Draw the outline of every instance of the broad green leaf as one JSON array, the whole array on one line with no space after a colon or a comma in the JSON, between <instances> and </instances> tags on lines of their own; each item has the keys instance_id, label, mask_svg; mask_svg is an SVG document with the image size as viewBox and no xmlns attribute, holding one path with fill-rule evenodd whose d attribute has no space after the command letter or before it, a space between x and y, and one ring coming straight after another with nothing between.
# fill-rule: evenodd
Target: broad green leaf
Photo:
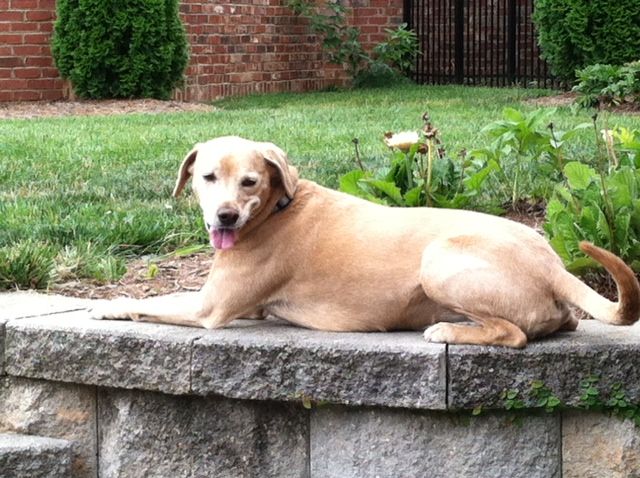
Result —
<instances>
[{"instance_id":1,"label":"broad green leaf","mask_svg":"<svg viewBox=\"0 0 640 478\"><path fill-rule=\"evenodd\" d=\"M582 209L579 220L580 228L584 233L586 238L595 237L598 225L597 224L597 219L601 213L600 209L594 205L587 205Z\"/></svg>"},{"instance_id":2,"label":"broad green leaf","mask_svg":"<svg viewBox=\"0 0 640 478\"><path fill-rule=\"evenodd\" d=\"M432 198L436 206L443 208L456 209L461 209L465 207L470 201L470 200L473 195L465 194L456 194L453 198L449 198L443 195L437 194L433 194Z\"/></svg>"},{"instance_id":3,"label":"broad green leaf","mask_svg":"<svg viewBox=\"0 0 640 478\"><path fill-rule=\"evenodd\" d=\"M554 131L554 136L562 140L563 143L575 137L580 131L584 129L593 127L593 123L582 123L567 131L562 132Z\"/></svg>"},{"instance_id":4,"label":"broad green leaf","mask_svg":"<svg viewBox=\"0 0 640 478\"><path fill-rule=\"evenodd\" d=\"M487 148L483 148L481 149L475 149L468 152L467 157L475 159L476 158L482 160L487 160L490 158L495 156L495 152L494 151Z\"/></svg>"},{"instance_id":5,"label":"broad green leaf","mask_svg":"<svg viewBox=\"0 0 640 478\"><path fill-rule=\"evenodd\" d=\"M546 128L548 123L548 119L556 114L557 110L556 108L539 108L529 115L528 120L528 124L530 128L537 126L542 126Z\"/></svg>"},{"instance_id":6,"label":"broad green leaf","mask_svg":"<svg viewBox=\"0 0 640 478\"><path fill-rule=\"evenodd\" d=\"M597 227L596 231L595 231L599 240L598 242L607 248L609 248L612 246L611 241L611 237L610 228L606 216L602 210L598 209Z\"/></svg>"},{"instance_id":7,"label":"broad green leaf","mask_svg":"<svg viewBox=\"0 0 640 478\"><path fill-rule=\"evenodd\" d=\"M384 178L386 181L390 181L395 182L400 175L405 175L404 169L405 167L405 154L401 152L395 152L390 161L391 166Z\"/></svg>"},{"instance_id":8,"label":"broad green leaf","mask_svg":"<svg viewBox=\"0 0 640 478\"><path fill-rule=\"evenodd\" d=\"M568 207L572 209L574 204L574 198L572 194L567 187L563 185L559 185L554 190L557 196L564 201L570 206Z\"/></svg>"},{"instance_id":9,"label":"broad green leaf","mask_svg":"<svg viewBox=\"0 0 640 478\"><path fill-rule=\"evenodd\" d=\"M475 191L479 191L482 185L489 175L493 172L499 170L497 163L494 161L490 161L487 166L475 173L471 175L463 181L464 185L467 190Z\"/></svg>"},{"instance_id":10,"label":"broad green leaf","mask_svg":"<svg viewBox=\"0 0 640 478\"><path fill-rule=\"evenodd\" d=\"M375 189L381 192L392 200L396 204L400 206L404 204L402 194L400 189L394 183L377 179L362 179L362 181L371 186Z\"/></svg>"},{"instance_id":11,"label":"broad green leaf","mask_svg":"<svg viewBox=\"0 0 640 478\"><path fill-rule=\"evenodd\" d=\"M565 238L560 235L555 235L548 240L550 244L554 250L563 261L566 265L570 260L570 255L568 250L567 250Z\"/></svg>"},{"instance_id":12,"label":"broad green leaf","mask_svg":"<svg viewBox=\"0 0 640 478\"><path fill-rule=\"evenodd\" d=\"M359 183L360 180L368 176L367 173L361 170L354 170L347 173L340 178L339 183L339 187L340 191L353 195L362 197L364 193Z\"/></svg>"},{"instance_id":13,"label":"broad green leaf","mask_svg":"<svg viewBox=\"0 0 640 478\"><path fill-rule=\"evenodd\" d=\"M556 198L552 198L548 203L546 209L546 216L548 220L554 217L561 212L565 211L565 206Z\"/></svg>"},{"instance_id":14,"label":"broad green leaf","mask_svg":"<svg viewBox=\"0 0 640 478\"><path fill-rule=\"evenodd\" d=\"M562 403L561 402L558 398L554 396L550 396L548 399L547 406L551 408L553 408L558 406Z\"/></svg>"},{"instance_id":15,"label":"broad green leaf","mask_svg":"<svg viewBox=\"0 0 640 478\"><path fill-rule=\"evenodd\" d=\"M507 120L512 122L519 123L525 120L523 113L513 108L508 107L503 109L503 117Z\"/></svg>"},{"instance_id":16,"label":"broad green leaf","mask_svg":"<svg viewBox=\"0 0 640 478\"><path fill-rule=\"evenodd\" d=\"M407 206L412 207L416 207L424 205L421 200L421 194L423 189L422 186L416 186L416 187L406 192L404 196L404 201Z\"/></svg>"},{"instance_id":17,"label":"broad green leaf","mask_svg":"<svg viewBox=\"0 0 640 478\"><path fill-rule=\"evenodd\" d=\"M616 244L615 251L622 257L626 257L630 247L629 240L630 213L617 213L614 221L615 229L615 240Z\"/></svg>"},{"instance_id":18,"label":"broad green leaf","mask_svg":"<svg viewBox=\"0 0 640 478\"><path fill-rule=\"evenodd\" d=\"M571 188L577 190L583 190L587 188L591 182L597 178L597 172L592 168L580 162L575 161L567 163L563 169L563 172Z\"/></svg>"},{"instance_id":19,"label":"broad green leaf","mask_svg":"<svg viewBox=\"0 0 640 478\"><path fill-rule=\"evenodd\" d=\"M598 262L593 259L589 257L581 257L565 263L566 269L573 274L580 275L586 272L586 271L601 268L601 266Z\"/></svg>"},{"instance_id":20,"label":"broad green leaf","mask_svg":"<svg viewBox=\"0 0 640 478\"><path fill-rule=\"evenodd\" d=\"M360 170L355 170L343 175L340 179L340 185L339 187L340 191L374 202L384 204L384 201L377 198L362 184L370 174Z\"/></svg>"},{"instance_id":21,"label":"broad green leaf","mask_svg":"<svg viewBox=\"0 0 640 478\"><path fill-rule=\"evenodd\" d=\"M566 263L570 262L575 255L579 253L578 243L580 238L577 237L573 216L565 211L557 211L554 216L549 218L545 224L545 229L549 237L549 241L553 248L563 260Z\"/></svg>"},{"instance_id":22,"label":"broad green leaf","mask_svg":"<svg viewBox=\"0 0 640 478\"><path fill-rule=\"evenodd\" d=\"M628 166L612 173L608 178L606 182L609 189L609 195L613 204L615 209L632 206L632 202L636 192L635 176Z\"/></svg>"}]
</instances>

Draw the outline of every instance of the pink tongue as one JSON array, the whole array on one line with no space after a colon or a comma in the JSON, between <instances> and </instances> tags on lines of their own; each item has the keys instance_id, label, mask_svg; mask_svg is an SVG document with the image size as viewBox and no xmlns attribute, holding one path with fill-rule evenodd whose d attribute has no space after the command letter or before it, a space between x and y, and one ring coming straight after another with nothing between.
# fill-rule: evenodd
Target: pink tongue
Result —
<instances>
[{"instance_id":1,"label":"pink tongue","mask_svg":"<svg viewBox=\"0 0 640 478\"><path fill-rule=\"evenodd\" d=\"M232 248L235 244L237 238L235 230L227 229L215 229L210 232L210 239L213 247L220 250L224 250Z\"/></svg>"}]
</instances>

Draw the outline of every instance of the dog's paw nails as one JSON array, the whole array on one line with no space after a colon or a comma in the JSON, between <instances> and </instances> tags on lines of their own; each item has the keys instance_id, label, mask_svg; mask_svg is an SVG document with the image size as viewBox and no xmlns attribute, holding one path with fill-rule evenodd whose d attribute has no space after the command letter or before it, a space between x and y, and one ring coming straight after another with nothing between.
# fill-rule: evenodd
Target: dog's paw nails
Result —
<instances>
[{"instance_id":1,"label":"dog's paw nails","mask_svg":"<svg viewBox=\"0 0 640 478\"><path fill-rule=\"evenodd\" d=\"M424 331L424 337L427 342L434 343L448 343L450 340L450 336L451 328L449 324L443 323L438 323L431 326Z\"/></svg>"},{"instance_id":2,"label":"dog's paw nails","mask_svg":"<svg viewBox=\"0 0 640 478\"><path fill-rule=\"evenodd\" d=\"M101 320L110 318L108 308L105 304L97 304L88 310L88 315L90 319L95 320Z\"/></svg>"},{"instance_id":3,"label":"dog's paw nails","mask_svg":"<svg viewBox=\"0 0 640 478\"><path fill-rule=\"evenodd\" d=\"M90 319L95 320L101 320L106 318L100 311L99 309L91 308L92 309L88 309L88 315Z\"/></svg>"},{"instance_id":4,"label":"dog's paw nails","mask_svg":"<svg viewBox=\"0 0 640 478\"><path fill-rule=\"evenodd\" d=\"M124 319L126 320L132 318L132 314L129 312L131 305L127 299L117 299L115 300L110 300L100 301L95 306L88 310L89 318L95 320L118 319Z\"/></svg>"}]
</instances>

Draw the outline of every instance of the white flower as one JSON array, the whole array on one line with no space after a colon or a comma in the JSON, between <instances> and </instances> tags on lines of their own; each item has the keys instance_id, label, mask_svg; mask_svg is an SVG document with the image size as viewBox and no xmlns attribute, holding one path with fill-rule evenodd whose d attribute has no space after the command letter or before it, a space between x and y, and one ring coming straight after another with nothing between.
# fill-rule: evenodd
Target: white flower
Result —
<instances>
[{"instance_id":1,"label":"white flower","mask_svg":"<svg viewBox=\"0 0 640 478\"><path fill-rule=\"evenodd\" d=\"M411 147L415 144L420 143L420 137L418 133L414 131L404 131L406 132L394 133L386 133L384 139L385 144L392 149L396 148L403 152L408 152Z\"/></svg>"}]
</instances>

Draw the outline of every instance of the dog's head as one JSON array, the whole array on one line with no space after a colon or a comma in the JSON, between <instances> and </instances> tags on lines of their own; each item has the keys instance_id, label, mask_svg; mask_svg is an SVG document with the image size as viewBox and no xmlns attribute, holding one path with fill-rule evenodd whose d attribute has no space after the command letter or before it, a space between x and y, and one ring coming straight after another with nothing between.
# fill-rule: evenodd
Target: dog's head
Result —
<instances>
[{"instance_id":1,"label":"dog's head","mask_svg":"<svg viewBox=\"0 0 640 478\"><path fill-rule=\"evenodd\" d=\"M197 144L186 156L181 165L173 195L178 196L191 176L193 187L202 209L205 223L213 246L217 249L229 249L234 246L240 230L266 207L273 207L283 197L293 198L297 186L298 176L296 169L288 164L286 153L274 144L251 141L237 137L223 137Z\"/></svg>"}]
</instances>

